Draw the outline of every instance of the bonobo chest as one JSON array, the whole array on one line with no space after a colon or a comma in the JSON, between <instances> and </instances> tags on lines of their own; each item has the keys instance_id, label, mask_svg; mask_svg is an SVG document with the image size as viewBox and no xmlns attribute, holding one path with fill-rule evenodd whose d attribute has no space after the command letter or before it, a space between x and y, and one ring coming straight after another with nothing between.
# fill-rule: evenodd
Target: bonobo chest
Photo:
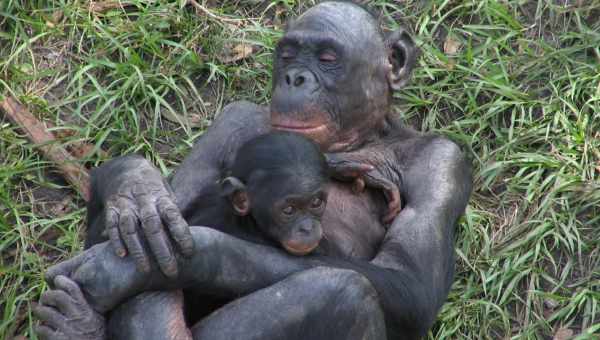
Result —
<instances>
[{"instance_id":1,"label":"bonobo chest","mask_svg":"<svg viewBox=\"0 0 600 340\"><path fill-rule=\"evenodd\" d=\"M386 231L381 221L383 210L386 206L383 196L380 192L367 189L361 193L354 193L348 183L333 182L329 190L326 210L322 219L324 238L321 245L317 250L318 253L327 253L334 256L338 255L367 260L371 259L375 256Z\"/></svg>"}]
</instances>

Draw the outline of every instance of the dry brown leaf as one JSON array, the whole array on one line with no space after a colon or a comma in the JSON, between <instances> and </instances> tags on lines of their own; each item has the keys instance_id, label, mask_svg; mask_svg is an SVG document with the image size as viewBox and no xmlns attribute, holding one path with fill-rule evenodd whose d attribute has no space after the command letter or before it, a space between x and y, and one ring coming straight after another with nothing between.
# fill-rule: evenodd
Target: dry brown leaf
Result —
<instances>
[{"instance_id":1,"label":"dry brown leaf","mask_svg":"<svg viewBox=\"0 0 600 340\"><path fill-rule=\"evenodd\" d=\"M253 53L253 49L252 45L246 44L240 44L235 46L223 56L219 57L219 60L223 63L227 64L232 63L239 61L248 57Z\"/></svg>"},{"instance_id":2,"label":"dry brown leaf","mask_svg":"<svg viewBox=\"0 0 600 340\"><path fill-rule=\"evenodd\" d=\"M50 211L53 216L57 217L61 217L65 215L71 211L71 207L70 206L72 202L72 198L71 195L66 195L61 201L50 207Z\"/></svg>"},{"instance_id":3,"label":"dry brown leaf","mask_svg":"<svg viewBox=\"0 0 600 340\"><path fill-rule=\"evenodd\" d=\"M554 335L553 340L567 340L573 337L573 332L571 329L565 328L561 328L557 330L557 331Z\"/></svg>"},{"instance_id":4,"label":"dry brown leaf","mask_svg":"<svg viewBox=\"0 0 600 340\"><path fill-rule=\"evenodd\" d=\"M120 0L107 0L105 1L89 1L89 9L91 12L100 13L115 9L122 9L125 7L133 5L128 2Z\"/></svg>"},{"instance_id":5,"label":"dry brown leaf","mask_svg":"<svg viewBox=\"0 0 600 340\"><path fill-rule=\"evenodd\" d=\"M448 55L455 55L458 51L461 45L462 44L458 41L454 39L449 35L448 35L444 43L444 52Z\"/></svg>"}]
</instances>

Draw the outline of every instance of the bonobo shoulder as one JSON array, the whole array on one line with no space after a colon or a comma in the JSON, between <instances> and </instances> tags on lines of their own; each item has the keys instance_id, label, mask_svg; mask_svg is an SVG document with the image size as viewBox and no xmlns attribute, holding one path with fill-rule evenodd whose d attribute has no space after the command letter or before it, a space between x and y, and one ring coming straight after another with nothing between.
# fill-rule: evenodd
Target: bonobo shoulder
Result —
<instances>
[{"instance_id":1,"label":"bonobo shoulder","mask_svg":"<svg viewBox=\"0 0 600 340\"><path fill-rule=\"evenodd\" d=\"M269 112L267 107L258 105L248 101L236 101L225 106L216 116L210 129L216 129L222 127L231 132L231 129L237 127L246 129L261 128L261 129L269 125Z\"/></svg>"},{"instance_id":2,"label":"bonobo shoulder","mask_svg":"<svg viewBox=\"0 0 600 340\"><path fill-rule=\"evenodd\" d=\"M443 159L449 161L463 162L466 160L465 155L460 146L455 142L446 137L435 134L424 134L412 136L406 139L400 139L394 142L390 143L390 147L394 150L399 160L414 160L415 156L419 159L427 159L432 160Z\"/></svg>"},{"instance_id":3,"label":"bonobo shoulder","mask_svg":"<svg viewBox=\"0 0 600 340\"><path fill-rule=\"evenodd\" d=\"M465 155L457 143L445 137L441 136L433 136L430 140L429 148L433 151L439 156L450 159L458 161L465 161Z\"/></svg>"}]
</instances>

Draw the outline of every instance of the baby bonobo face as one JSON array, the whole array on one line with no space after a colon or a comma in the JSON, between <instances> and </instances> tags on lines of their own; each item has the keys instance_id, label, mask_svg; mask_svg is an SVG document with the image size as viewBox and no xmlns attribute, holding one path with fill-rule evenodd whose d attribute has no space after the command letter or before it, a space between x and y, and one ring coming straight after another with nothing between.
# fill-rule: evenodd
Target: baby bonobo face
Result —
<instances>
[{"instance_id":1,"label":"baby bonobo face","mask_svg":"<svg viewBox=\"0 0 600 340\"><path fill-rule=\"evenodd\" d=\"M310 253L318 246L323 234L321 225L321 221L327 202L327 193L324 188L320 188L312 193L295 193L287 195L273 203L271 211L272 223L258 226L270 237L278 242L285 250L294 255L305 255Z\"/></svg>"},{"instance_id":2,"label":"baby bonobo face","mask_svg":"<svg viewBox=\"0 0 600 340\"><path fill-rule=\"evenodd\" d=\"M272 132L251 140L242 146L236 156L230 176L222 181L223 194L228 197L236 214L248 219L263 236L275 242L294 255L306 255L315 249L323 236L321 221L327 201L328 170L325 158L315 143L299 134L287 132Z\"/></svg>"}]
</instances>

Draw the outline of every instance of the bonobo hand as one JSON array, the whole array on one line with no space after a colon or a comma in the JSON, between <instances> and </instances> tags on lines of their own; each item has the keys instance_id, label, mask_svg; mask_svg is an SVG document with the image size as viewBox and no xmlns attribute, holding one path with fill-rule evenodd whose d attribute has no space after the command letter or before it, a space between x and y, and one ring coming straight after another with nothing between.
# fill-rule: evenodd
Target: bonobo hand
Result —
<instances>
[{"instance_id":1,"label":"bonobo hand","mask_svg":"<svg viewBox=\"0 0 600 340\"><path fill-rule=\"evenodd\" d=\"M388 203L388 208L387 212L382 218L383 223L387 224L392 222L401 210L401 200L399 190L400 181L395 174L388 169L375 157L372 159L365 157L363 153L329 153L325 154L330 172L332 177L344 181L354 181L353 186L354 191L358 192L362 192L365 187L382 190Z\"/></svg>"},{"instance_id":2,"label":"bonobo hand","mask_svg":"<svg viewBox=\"0 0 600 340\"><path fill-rule=\"evenodd\" d=\"M140 226L161 270L166 276L173 277L177 276L177 266L173 252L170 239L165 230L165 225L170 235L177 245L184 256L191 256L194 244L187 224L175 203L175 198L168 185L162 177L159 171L146 161L142 160L135 163L124 175L115 194L111 195L105 203L106 221L106 228L112 246L118 256L123 257L129 252L136 262L139 269L144 272L148 271L150 267L149 259L144 250L139 233Z\"/></svg>"},{"instance_id":3,"label":"bonobo hand","mask_svg":"<svg viewBox=\"0 0 600 340\"><path fill-rule=\"evenodd\" d=\"M43 293L39 303L33 310L34 315L40 320L41 324L35 327L35 331L39 339L46 340L77 340L81 339L92 340L101 340L106 339L106 334L105 321L103 316L92 309L87 302L77 284L70 279L64 276L56 276L53 281L54 289L47 291Z\"/></svg>"}]
</instances>

